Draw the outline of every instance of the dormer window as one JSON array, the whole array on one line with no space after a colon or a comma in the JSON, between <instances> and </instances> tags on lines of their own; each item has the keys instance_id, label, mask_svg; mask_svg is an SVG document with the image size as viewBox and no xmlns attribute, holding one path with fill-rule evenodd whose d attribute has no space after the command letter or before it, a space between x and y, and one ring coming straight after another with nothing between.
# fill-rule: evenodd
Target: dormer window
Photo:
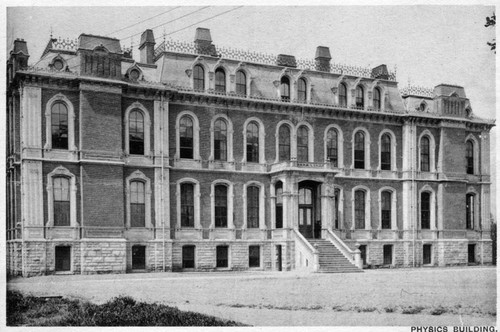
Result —
<instances>
[{"instance_id":1,"label":"dormer window","mask_svg":"<svg viewBox=\"0 0 500 332\"><path fill-rule=\"evenodd\" d=\"M215 72L215 90L218 92L225 92L226 90L226 78L224 70L220 68L218 68Z\"/></svg>"},{"instance_id":2,"label":"dormer window","mask_svg":"<svg viewBox=\"0 0 500 332\"><path fill-rule=\"evenodd\" d=\"M63 61L59 59L56 59L53 63L53 68L58 71L63 69L64 65Z\"/></svg>"},{"instance_id":3,"label":"dormer window","mask_svg":"<svg viewBox=\"0 0 500 332\"><path fill-rule=\"evenodd\" d=\"M304 102L307 100L307 96L306 83L305 79L301 78L298 81L298 93L297 98L299 102Z\"/></svg>"},{"instance_id":4,"label":"dormer window","mask_svg":"<svg viewBox=\"0 0 500 332\"><path fill-rule=\"evenodd\" d=\"M281 99L282 101L289 102L290 100L290 81L289 81L288 77L285 76L281 78L281 87L280 85Z\"/></svg>"},{"instance_id":5,"label":"dormer window","mask_svg":"<svg viewBox=\"0 0 500 332\"><path fill-rule=\"evenodd\" d=\"M356 89L356 107L363 108L364 108L364 92L362 87L360 86L359 85Z\"/></svg>"},{"instance_id":6,"label":"dormer window","mask_svg":"<svg viewBox=\"0 0 500 332\"><path fill-rule=\"evenodd\" d=\"M135 81L137 81L139 79L140 75L139 71L135 69L134 69L130 71L129 75L129 79Z\"/></svg>"},{"instance_id":7,"label":"dormer window","mask_svg":"<svg viewBox=\"0 0 500 332\"><path fill-rule=\"evenodd\" d=\"M425 102L422 102L419 107L419 111L424 112L426 108L426 106Z\"/></svg>"}]
</instances>

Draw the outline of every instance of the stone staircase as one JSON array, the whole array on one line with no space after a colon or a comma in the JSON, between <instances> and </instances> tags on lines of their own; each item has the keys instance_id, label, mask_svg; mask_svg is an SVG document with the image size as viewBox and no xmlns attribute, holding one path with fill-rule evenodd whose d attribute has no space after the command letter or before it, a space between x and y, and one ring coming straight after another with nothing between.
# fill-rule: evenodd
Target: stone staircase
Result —
<instances>
[{"instance_id":1,"label":"stone staircase","mask_svg":"<svg viewBox=\"0 0 500 332\"><path fill-rule=\"evenodd\" d=\"M336 246L329 241L324 239L308 239L312 246L316 248L319 252L319 272L324 273L342 273L363 272L363 270L359 268L350 262L336 247Z\"/></svg>"}]
</instances>

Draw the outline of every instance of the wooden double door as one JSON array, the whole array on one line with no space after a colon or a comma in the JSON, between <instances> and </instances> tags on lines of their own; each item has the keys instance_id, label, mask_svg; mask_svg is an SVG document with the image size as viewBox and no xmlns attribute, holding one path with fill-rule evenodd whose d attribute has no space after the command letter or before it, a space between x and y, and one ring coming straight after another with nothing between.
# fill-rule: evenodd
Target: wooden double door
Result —
<instances>
[{"instance_id":1,"label":"wooden double door","mask_svg":"<svg viewBox=\"0 0 500 332\"><path fill-rule=\"evenodd\" d=\"M320 184L310 181L305 181L300 183L299 184L299 195L298 199L299 209L298 221L299 231L305 238L321 238L321 214L319 196Z\"/></svg>"}]
</instances>

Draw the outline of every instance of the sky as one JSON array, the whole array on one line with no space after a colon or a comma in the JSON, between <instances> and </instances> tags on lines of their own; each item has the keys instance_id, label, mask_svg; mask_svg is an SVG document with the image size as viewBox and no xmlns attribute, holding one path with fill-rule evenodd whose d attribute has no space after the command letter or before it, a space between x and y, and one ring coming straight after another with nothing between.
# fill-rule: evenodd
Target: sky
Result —
<instances>
[{"instance_id":1,"label":"sky","mask_svg":"<svg viewBox=\"0 0 500 332\"><path fill-rule=\"evenodd\" d=\"M141 32L152 27L158 44L163 40L163 33L168 38L193 42L196 27L210 28L214 45L224 46L273 54L289 54L301 58L314 58L316 46L329 46L332 57L332 62L371 68L384 63L392 70L396 70L400 89L410 84L431 88L442 83L464 86L474 114L486 118L496 118L495 99L496 95L495 56L486 43L495 38L495 30L484 26L486 17L493 15L494 7L481 5L351 6L250 6L229 5L218 6L206 1L196 6L184 6L168 1L174 5L170 7L28 7L7 7L6 55L15 37L27 40L32 65L38 60L52 33L54 37L76 38L82 33L112 36L120 39L122 46L137 49ZM90 0L88 3L109 3Z\"/></svg>"}]
</instances>

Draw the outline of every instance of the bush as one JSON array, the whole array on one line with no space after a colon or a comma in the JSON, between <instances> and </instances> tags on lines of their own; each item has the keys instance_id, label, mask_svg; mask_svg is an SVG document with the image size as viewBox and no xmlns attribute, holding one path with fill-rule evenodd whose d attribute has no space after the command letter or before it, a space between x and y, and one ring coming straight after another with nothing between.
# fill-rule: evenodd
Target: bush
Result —
<instances>
[{"instance_id":1,"label":"bush","mask_svg":"<svg viewBox=\"0 0 500 332\"><path fill-rule=\"evenodd\" d=\"M437 307L432 309L430 312L431 315L440 315L446 312L447 312L447 310L441 306L439 306Z\"/></svg>"},{"instance_id":2,"label":"bush","mask_svg":"<svg viewBox=\"0 0 500 332\"><path fill-rule=\"evenodd\" d=\"M192 312L183 312L177 308L155 303L151 304L139 302L128 296L120 296L99 306L88 302L74 301L63 299L43 299L30 296L24 297L21 293L9 291L7 295L7 324L11 326L21 325L38 326L238 326L243 325L236 322L219 319L215 317Z\"/></svg>"},{"instance_id":3,"label":"bush","mask_svg":"<svg viewBox=\"0 0 500 332\"><path fill-rule=\"evenodd\" d=\"M421 312L424 308L425 307L418 306L414 306L416 307L408 306L410 307L403 308L402 313L405 314L417 314Z\"/></svg>"}]
</instances>

